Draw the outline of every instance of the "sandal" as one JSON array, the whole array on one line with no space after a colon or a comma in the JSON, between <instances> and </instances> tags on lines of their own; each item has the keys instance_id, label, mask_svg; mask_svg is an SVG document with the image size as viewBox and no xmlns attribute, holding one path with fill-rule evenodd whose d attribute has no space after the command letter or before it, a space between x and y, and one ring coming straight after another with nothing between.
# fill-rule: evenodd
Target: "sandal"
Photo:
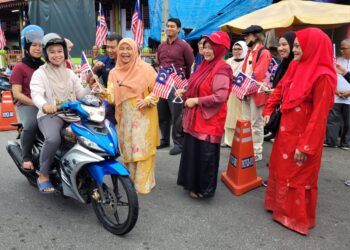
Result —
<instances>
[{"instance_id":1,"label":"sandal","mask_svg":"<svg viewBox=\"0 0 350 250\"><path fill-rule=\"evenodd\" d=\"M194 192L191 191L189 194L190 197L195 199L199 199L204 197L202 194Z\"/></svg>"},{"instance_id":2,"label":"sandal","mask_svg":"<svg viewBox=\"0 0 350 250\"><path fill-rule=\"evenodd\" d=\"M43 194L51 194L55 193L56 190L55 190L53 185L52 184L50 180L45 181L41 183L39 181L39 177L37 180L37 185L40 193ZM53 191L45 191L45 189L50 189L53 188Z\"/></svg>"}]
</instances>

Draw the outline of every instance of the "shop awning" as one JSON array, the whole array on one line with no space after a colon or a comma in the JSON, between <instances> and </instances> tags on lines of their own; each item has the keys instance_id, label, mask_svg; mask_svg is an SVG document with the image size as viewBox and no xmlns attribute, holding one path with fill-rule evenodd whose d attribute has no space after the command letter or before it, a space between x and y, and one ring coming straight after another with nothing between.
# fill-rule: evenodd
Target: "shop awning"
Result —
<instances>
[{"instance_id":1,"label":"shop awning","mask_svg":"<svg viewBox=\"0 0 350 250\"><path fill-rule=\"evenodd\" d=\"M28 1L26 0L0 0L0 9L10 8L24 6L28 4Z\"/></svg>"}]
</instances>

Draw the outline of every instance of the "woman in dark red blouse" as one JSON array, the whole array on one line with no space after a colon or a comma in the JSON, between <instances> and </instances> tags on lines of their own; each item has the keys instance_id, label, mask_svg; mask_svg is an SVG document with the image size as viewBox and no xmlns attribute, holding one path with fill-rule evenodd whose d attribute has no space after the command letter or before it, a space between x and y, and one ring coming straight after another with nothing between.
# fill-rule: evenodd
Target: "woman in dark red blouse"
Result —
<instances>
[{"instance_id":1,"label":"woman in dark red blouse","mask_svg":"<svg viewBox=\"0 0 350 250\"><path fill-rule=\"evenodd\" d=\"M41 27L34 25L29 25L22 30L21 39L22 46L25 55L21 62L17 63L14 68L9 82L11 83L14 97L17 101L17 110L23 126L23 130L21 136L21 142L23 158L23 166L24 171L31 171L34 169L32 161L32 148L38 128L37 123L37 114L38 110L32 101L30 94L30 81L35 70L44 63L41 59L42 48L41 45L41 41L44 35L44 32Z\"/></svg>"},{"instance_id":2,"label":"woman in dark red blouse","mask_svg":"<svg viewBox=\"0 0 350 250\"><path fill-rule=\"evenodd\" d=\"M216 189L220 152L220 143L224 130L224 126L227 110L227 102L231 86L233 76L231 68L222 58L226 53L230 47L230 40L227 34L221 30L208 36L204 36L204 60L197 70L190 78L188 88L185 94L185 106L182 123L184 132L184 143L179 170L177 184L182 186L189 191L192 198L213 197Z\"/></svg>"}]
</instances>

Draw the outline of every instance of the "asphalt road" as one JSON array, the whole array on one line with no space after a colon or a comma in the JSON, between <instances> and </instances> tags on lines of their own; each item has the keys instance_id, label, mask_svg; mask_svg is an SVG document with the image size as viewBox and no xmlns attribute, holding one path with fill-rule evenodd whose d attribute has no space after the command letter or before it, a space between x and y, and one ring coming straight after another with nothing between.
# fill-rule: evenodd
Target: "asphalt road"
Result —
<instances>
[{"instance_id":1,"label":"asphalt road","mask_svg":"<svg viewBox=\"0 0 350 250\"><path fill-rule=\"evenodd\" d=\"M344 185L344 180L350 177L350 151L325 148L319 181L319 199L317 213L317 226L311 230L309 236L302 236L285 228L271 219L271 214L263 209L265 188L261 187L238 197L233 195L225 185L219 180L215 198L200 201L191 199L185 191L176 185L177 172L180 156L170 156L167 150L160 150L157 155L156 177L157 187L148 195L139 195L140 208L139 219L134 229L125 237L118 237L106 231L98 221L90 205L81 204L71 199L65 199L58 196L45 196L29 185L25 178L19 173L5 150L6 140L14 138L15 132L0 132L0 249L142 249L298 249L350 249L350 188ZM265 167L271 147L271 143L264 143L264 160L258 163L257 170L259 175L265 178L269 169ZM220 171L226 170L229 153L229 149L221 149Z\"/></svg>"}]
</instances>

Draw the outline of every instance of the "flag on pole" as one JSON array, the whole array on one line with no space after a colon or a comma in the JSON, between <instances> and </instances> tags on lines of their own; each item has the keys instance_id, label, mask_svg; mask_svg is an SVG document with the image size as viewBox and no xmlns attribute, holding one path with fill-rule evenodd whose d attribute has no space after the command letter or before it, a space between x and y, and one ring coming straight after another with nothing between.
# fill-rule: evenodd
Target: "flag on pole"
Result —
<instances>
[{"instance_id":1,"label":"flag on pole","mask_svg":"<svg viewBox=\"0 0 350 250\"><path fill-rule=\"evenodd\" d=\"M135 5L134 12L132 18L132 22L131 29L134 36L134 39L137 44L139 47L143 47L144 41L144 31L142 19L142 15L141 8L139 0L137 0Z\"/></svg>"},{"instance_id":2,"label":"flag on pole","mask_svg":"<svg viewBox=\"0 0 350 250\"><path fill-rule=\"evenodd\" d=\"M87 80L87 75L91 69L91 68L89 64L85 54L83 50L81 57L81 62L80 73L80 77L83 82L86 82Z\"/></svg>"},{"instance_id":3,"label":"flag on pole","mask_svg":"<svg viewBox=\"0 0 350 250\"><path fill-rule=\"evenodd\" d=\"M250 94L257 92L257 91L259 87L254 80L245 75L244 73L240 72L235 78L233 84L232 90L235 95L241 100L247 95Z\"/></svg>"},{"instance_id":4,"label":"flag on pole","mask_svg":"<svg viewBox=\"0 0 350 250\"><path fill-rule=\"evenodd\" d=\"M161 68L159 71L155 84L152 91L156 96L166 99L169 97L170 92L173 87L175 82L173 78L168 76L174 72L168 72L170 71L169 68Z\"/></svg>"},{"instance_id":5,"label":"flag on pole","mask_svg":"<svg viewBox=\"0 0 350 250\"><path fill-rule=\"evenodd\" d=\"M1 27L1 20L0 22L0 49L3 49L6 45L6 40L5 35Z\"/></svg>"},{"instance_id":6,"label":"flag on pole","mask_svg":"<svg viewBox=\"0 0 350 250\"><path fill-rule=\"evenodd\" d=\"M30 22L26 11L23 9L22 14L22 27L24 27L30 24Z\"/></svg>"},{"instance_id":7,"label":"flag on pole","mask_svg":"<svg viewBox=\"0 0 350 250\"><path fill-rule=\"evenodd\" d=\"M99 13L97 18L96 35L95 45L96 45L99 47L106 44L106 38L108 31L108 29L104 14L103 9L101 3L99 3Z\"/></svg>"}]
</instances>

